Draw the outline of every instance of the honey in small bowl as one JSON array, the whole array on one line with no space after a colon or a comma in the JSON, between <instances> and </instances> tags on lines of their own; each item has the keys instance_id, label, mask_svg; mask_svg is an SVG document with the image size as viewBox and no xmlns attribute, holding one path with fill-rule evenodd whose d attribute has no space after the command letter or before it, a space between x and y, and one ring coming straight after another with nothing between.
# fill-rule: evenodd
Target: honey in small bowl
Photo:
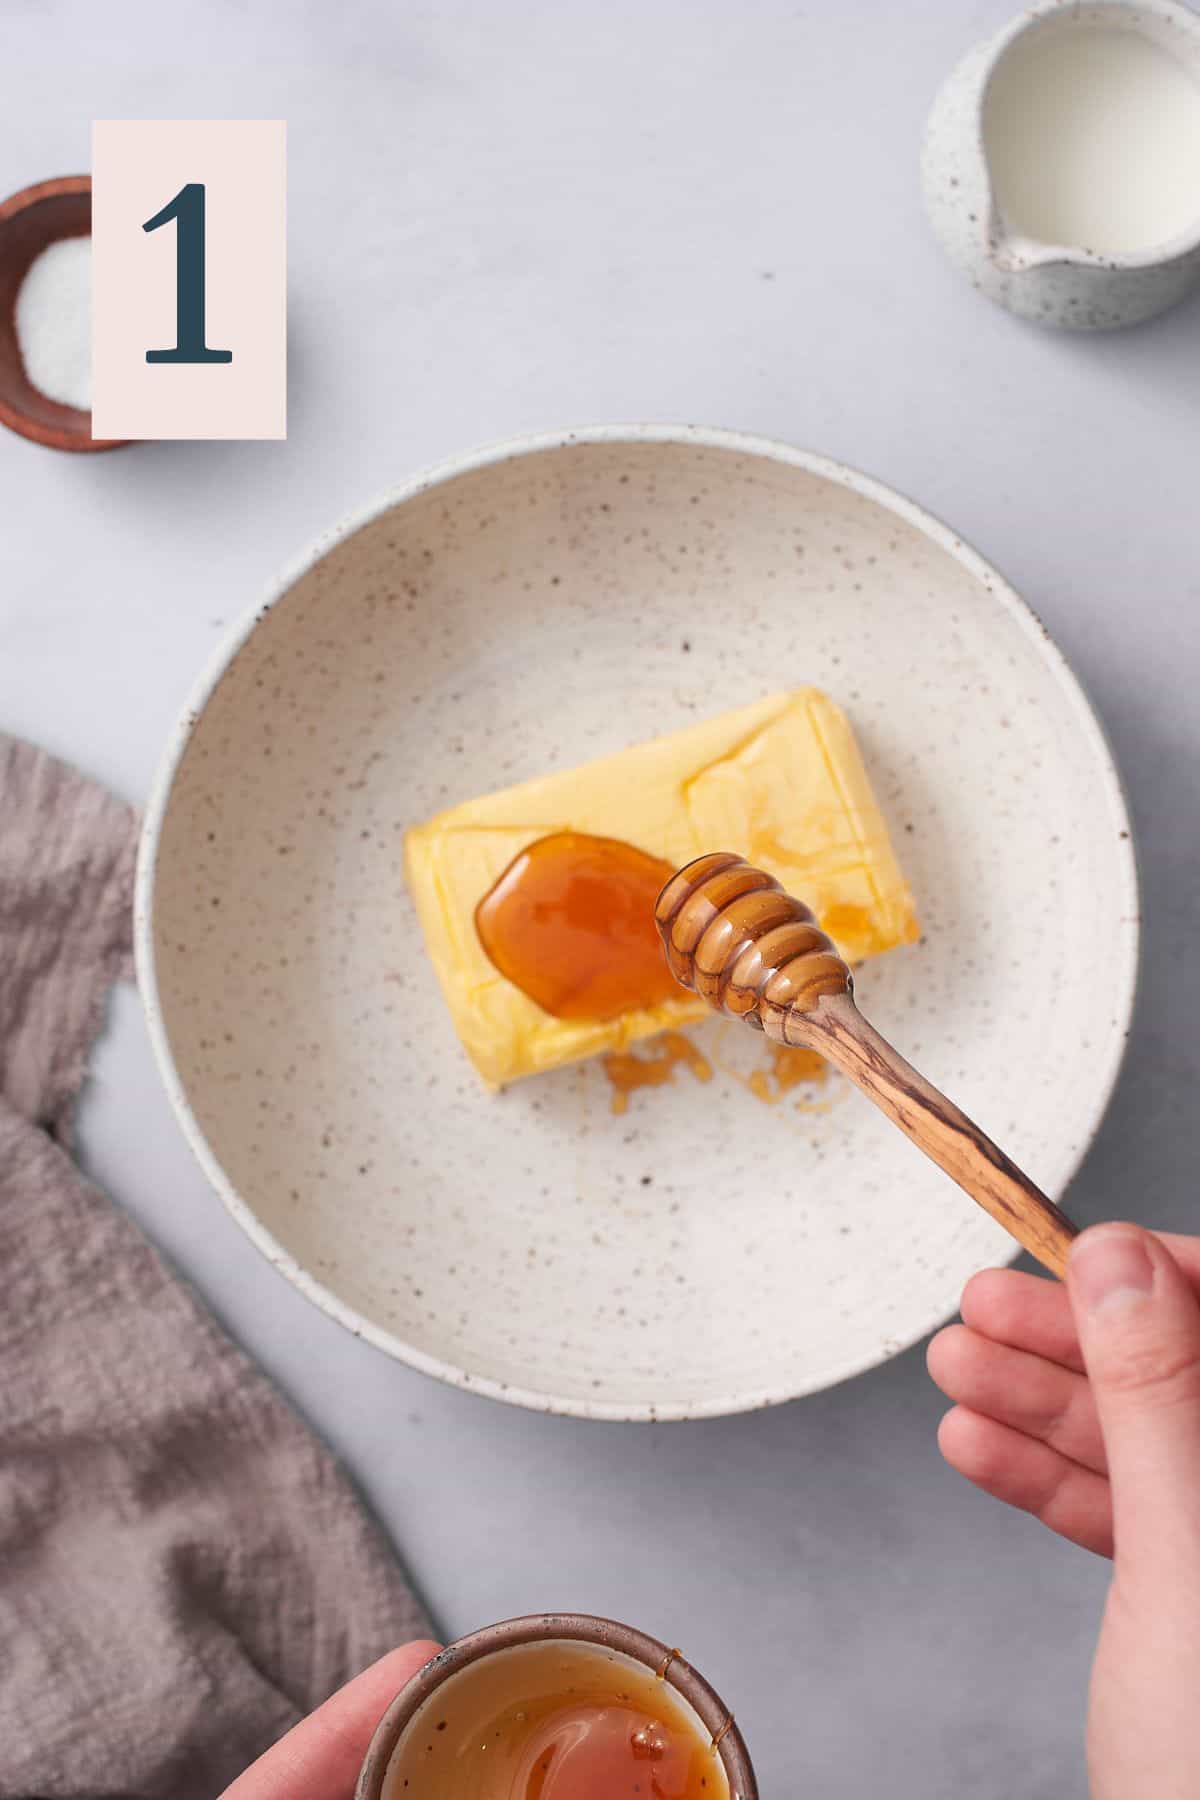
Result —
<instances>
[{"instance_id":1,"label":"honey in small bowl","mask_svg":"<svg viewBox=\"0 0 1200 1800\"><path fill-rule=\"evenodd\" d=\"M512 1646L467 1664L447 1679L421 1704L401 1734L384 1777L381 1800L731 1800L723 1759L699 1717L672 1685L631 1657L599 1645L554 1639Z\"/></svg>"}]
</instances>

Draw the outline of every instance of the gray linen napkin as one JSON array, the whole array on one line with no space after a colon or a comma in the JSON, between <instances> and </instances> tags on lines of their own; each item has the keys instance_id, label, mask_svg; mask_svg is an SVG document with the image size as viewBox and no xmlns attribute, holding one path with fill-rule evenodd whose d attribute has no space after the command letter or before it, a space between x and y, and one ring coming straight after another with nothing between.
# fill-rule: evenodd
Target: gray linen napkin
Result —
<instances>
[{"instance_id":1,"label":"gray linen napkin","mask_svg":"<svg viewBox=\"0 0 1200 1800\"><path fill-rule=\"evenodd\" d=\"M335 1462L116 1206L84 1178L69 1156L73 1108L110 983L130 970L130 900L137 818L100 788L36 749L0 736L0 1795L5 1800L210 1800L258 1754L344 1680L396 1643L429 1630L419 1605Z\"/></svg>"}]
</instances>

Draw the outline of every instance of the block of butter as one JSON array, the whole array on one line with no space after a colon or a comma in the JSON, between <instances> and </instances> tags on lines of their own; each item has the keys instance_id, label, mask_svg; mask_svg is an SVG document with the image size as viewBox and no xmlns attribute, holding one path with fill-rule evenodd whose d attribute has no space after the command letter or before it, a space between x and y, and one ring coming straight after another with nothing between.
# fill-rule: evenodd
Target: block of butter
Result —
<instances>
[{"instance_id":1,"label":"block of butter","mask_svg":"<svg viewBox=\"0 0 1200 1800\"><path fill-rule=\"evenodd\" d=\"M483 949L476 930L475 909L510 863L529 845L552 833L571 831L622 840L677 867L710 850L732 850L774 875L787 891L806 902L852 964L918 937L913 901L889 840L849 724L838 707L816 688L805 688L758 701L581 767L537 778L449 809L405 834L406 874L430 956L462 1043L485 1082L498 1086L704 1017L706 1003L681 989L678 997L607 1020L564 1019L548 1013L497 970Z\"/></svg>"}]
</instances>

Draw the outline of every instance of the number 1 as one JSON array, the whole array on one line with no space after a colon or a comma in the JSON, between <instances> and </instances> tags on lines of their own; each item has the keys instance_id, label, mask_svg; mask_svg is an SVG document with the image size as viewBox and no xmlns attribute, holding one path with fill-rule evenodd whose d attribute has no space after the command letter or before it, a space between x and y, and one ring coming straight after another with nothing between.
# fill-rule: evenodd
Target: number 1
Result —
<instances>
[{"instance_id":1,"label":"number 1","mask_svg":"<svg viewBox=\"0 0 1200 1800\"><path fill-rule=\"evenodd\" d=\"M174 219L177 225L176 246L176 345L170 349L147 350L147 363L185 364L230 363L233 351L207 348L205 337L205 185L198 183L188 183L182 187L169 203L141 227L148 233Z\"/></svg>"}]
</instances>

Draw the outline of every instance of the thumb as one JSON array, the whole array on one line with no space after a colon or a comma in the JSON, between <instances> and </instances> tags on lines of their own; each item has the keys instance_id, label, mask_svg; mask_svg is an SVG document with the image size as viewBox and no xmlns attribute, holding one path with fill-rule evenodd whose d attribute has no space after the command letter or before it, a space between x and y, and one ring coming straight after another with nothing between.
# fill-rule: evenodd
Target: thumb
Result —
<instances>
[{"instance_id":1,"label":"thumb","mask_svg":"<svg viewBox=\"0 0 1200 1800\"><path fill-rule=\"evenodd\" d=\"M1071 1248L1067 1279L1076 1325L1105 1444L1112 1495L1116 1561L1163 1569L1169 1580L1200 1566L1200 1518L1195 1497L1200 1490L1200 1305L1175 1261L1157 1237L1130 1224L1100 1226L1084 1232Z\"/></svg>"},{"instance_id":2,"label":"thumb","mask_svg":"<svg viewBox=\"0 0 1200 1800\"><path fill-rule=\"evenodd\" d=\"M351 1800L360 1767L377 1726L394 1697L439 1648L435 1643L420 1641L395 1649L360 1674L282 1738L226 1789L220 1800L304 1800L313 1795L324 1800Z\"/></svg>"}]
</instances>

